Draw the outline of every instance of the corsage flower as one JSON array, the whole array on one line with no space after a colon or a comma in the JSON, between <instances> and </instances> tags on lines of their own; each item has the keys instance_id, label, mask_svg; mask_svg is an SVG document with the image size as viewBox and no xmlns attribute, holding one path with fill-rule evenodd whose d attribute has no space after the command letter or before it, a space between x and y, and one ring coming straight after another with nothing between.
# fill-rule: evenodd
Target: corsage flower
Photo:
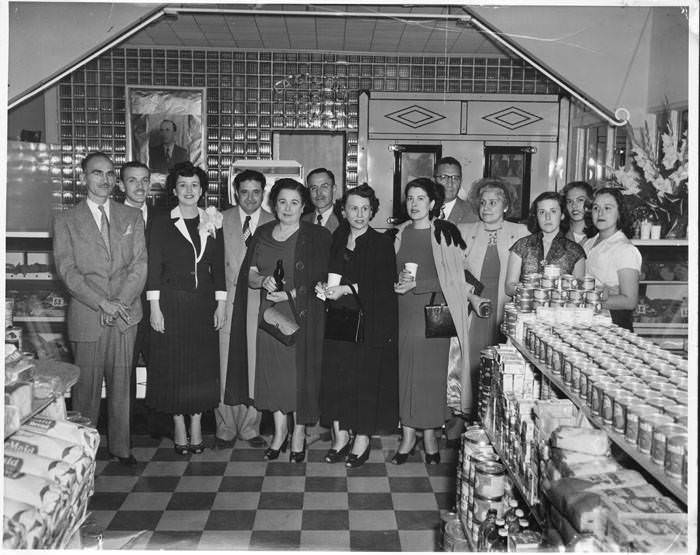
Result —
<instances>
[{"instance_id":1,"label":"corsage flower","mask_svg":"<svg viewBox=\"0 0 700 555\"><path fill-rule=\"evenodd\" d=\"M204 213L200 216L200 220L198 230L207 232L214 238L216 234L216 230L221 229L223 224L223 215L214 206L210 206L205 209Z\"/></svg>"}]
</instances>

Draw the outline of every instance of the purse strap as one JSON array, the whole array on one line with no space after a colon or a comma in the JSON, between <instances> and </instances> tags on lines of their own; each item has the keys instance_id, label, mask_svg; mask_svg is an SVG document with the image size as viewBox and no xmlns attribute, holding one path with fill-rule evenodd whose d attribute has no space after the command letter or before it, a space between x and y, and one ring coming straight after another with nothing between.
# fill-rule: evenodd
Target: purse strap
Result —
<instances>
[{"instance_id":1,"label":"purse strap","mask_svg":"<svg viewBox=\"0 0 700 555\"><path fill-rule=\"evenodd\" d=\"M291 294L290 291L286 291L286 292L291 309L292 313L297 324L298 325L300 325L300 321L299 316L296 309L295 303Z\"/></svg>"},{"instance_id":2,"label":"purse strap","mask_svg":"<svg viewBox=\"0 0 700 555\"><path fill-rule=\"evenodd\" d=\"M349 286L356 301L361 311L364 312L364 309L362 303L356 290L356 289L352 283L349 283L348 286Z\"/></svg>"}]
</instances>

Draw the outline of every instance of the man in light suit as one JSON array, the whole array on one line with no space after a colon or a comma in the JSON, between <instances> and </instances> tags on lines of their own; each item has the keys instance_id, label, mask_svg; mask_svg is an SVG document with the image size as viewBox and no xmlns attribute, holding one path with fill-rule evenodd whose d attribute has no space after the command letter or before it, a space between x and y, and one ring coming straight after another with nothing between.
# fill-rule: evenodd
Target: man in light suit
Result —
<instances>
[{"instance_id":1,"label":"man in light suit","mask_svg":"<svg viewBox=\"0 0 700 555\"><path fill-rule=\"evenodd\" d=\"M70 295L67 319L68 333L76 364L80 369L80 376L72 391L72 409L79 411L97 425L103 379L107 386L108 422L108 449L111 456L126 466L134 466L136 461L130 452L130 377L137 326L142 317L140 295L146 282L147 264L143 220L139 211L109 200L117 178L111 160L103 152L91 152L82 162L82 183L87 189L87 199L68 211L57 215L54 225L54 255L56 268Z\"/></svg>"},{"instance_id":2,"label":"man in light suit","mask_svg":"<svg viewBox=\"0 0 700 555\"><path fill-rule=\"evenodd\" d=\"M325 168L316 168L309 173L306 178L306 184L310 194L311 201L314 207L313 211L302 216L302 220L322 225L327 228L332 233L336 230L340 223L340 218L334 208L334 202L339 192L336 185L334 175L331 171Z\"/></svg>"},{"instance_id":3,"label":"man in light suit","mask_svg":"<svg viewBox=\"0 0 700 555\"><path fill-rule=\"evenodd\" d=\"M471 223L479 221L478 215L472 206L466 201L458 197L458 193L461 187L462 177L462 171L460 162L452 157L442 157L435 165L434 177L437 183L443 186L445 193L445 198L440 217L456 224Z\"/></svg>"},{"instance_id":4,"label":"man in light suit","mask_svg":"<svg viewBox=\"0 0 700 555\"><path fill-rule=\"evenodd\" d=\"M161 122L159 130L162 140L162 144L149 149L149 164L150 168L157 172L167 174L174 165L189 160L188 150L175 144L177 126L173 121L165 119Z\"/></svg>"},{"instance_id":5,"label":"man in light suit","mask_svg":"<svg viewBox=\"0 0 700 555\"><path fill-rule=\"evenodd\" d=\"M156 210L149 206L146 200L150 191L150 169L140 161L130 161L122 165L119 172L120 178L118 186L125 196L124 205L138 209L142 216L145 228L145 239L147 244ZM149 322L150 314L150 303L146 302L146 295L145 290L141 294L141 302L144 315L138 325L132 361L131 380L131 417L133 430L133 411L136 398L136 369L140 355L148 366L149 340L151 327ZM166 437L172 439L172 418L168 415L148 409L147 418L147 431L155 439Z\"/></svg>"},{"instance_id":6,"label":"man in light suit","mask_svg":"<svg viewBox=\"0 0 700 555\"><path fill-rule=\"evenodd\" d=\"M226 384L232 314L237 282L241 265L246 253L249 241L258 226L275 219L272 215L264 211L261 207L266 180L262 173L252 170L246 170L236 175L234 180L235 196L238 205L223 212L223 230L225 254L225 271L227 288L226 315L225 325L219 330L221 399L219 405L215 410L216 426L215 447L220 449L231 447L236 436L246 441L253 447L267 447L266 441L259 434L261 414L253 405L255 362L255 340L257 331L260 290L248 289L247 316L248 362L250 388L248 394L251 400L251 404L227 405L223 401Z\"/></svg>"}]
</instances>

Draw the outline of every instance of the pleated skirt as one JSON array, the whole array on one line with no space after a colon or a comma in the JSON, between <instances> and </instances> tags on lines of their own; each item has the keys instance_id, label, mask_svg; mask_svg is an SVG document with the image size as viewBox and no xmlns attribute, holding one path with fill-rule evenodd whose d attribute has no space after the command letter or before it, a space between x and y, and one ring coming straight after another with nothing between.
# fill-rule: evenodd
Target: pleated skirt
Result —
<instances>
[{"instance_id":1,"label":"pleated skirt","mask_svg":"<svg viewBox=\"0 0 700 555\"><path fill-rule=\"evenodd\" d=\"M218 407L220 392L218 336L213 326L213 316L216 306L211 290L205 295L199 292L171 290L162 289L160 303L165 322L165 333L157 333L151 329L149 362L147 370L147 385L146 404L156 410L172 414L194 414Z\"/></svg>"}]
</instances>

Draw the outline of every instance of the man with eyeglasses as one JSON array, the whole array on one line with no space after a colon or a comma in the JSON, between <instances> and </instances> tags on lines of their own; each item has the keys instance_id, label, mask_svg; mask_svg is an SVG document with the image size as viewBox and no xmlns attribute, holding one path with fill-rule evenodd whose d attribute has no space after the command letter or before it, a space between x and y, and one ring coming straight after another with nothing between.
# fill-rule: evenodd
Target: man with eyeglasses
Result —
<instances>
[{"instance_id":1,"label":"man with eyeglasses","mask_svg":"<svg viewBox=\"0 0 700 555\"><path fill-rule=\"evenodd\" d=\"M306 182L314 208L313 212L303 215L302 220L326 227L332 233L336 230L340 223L340 219L338 215L334 210L334 203L337 190L334 175L331 171L325 168L316 168L309 173L306 178Z\"/></svg>"},{"instance_id":2,"label":"man with eyeglasses","mask_svg":"<svg viewBox=\"0 0 700 555\"><path fill-rule=\"evenodd\" d=\"M445 192L445 200L440 215L440 219L446 219L454 224L471 223L478 221L478 216L472 206L467 202L458 197L458 193L461 187L462 176L461 163L451 156L440 158L436 164L434 174L435 181L443 187Z\"/></svg>"}]
</instances>

